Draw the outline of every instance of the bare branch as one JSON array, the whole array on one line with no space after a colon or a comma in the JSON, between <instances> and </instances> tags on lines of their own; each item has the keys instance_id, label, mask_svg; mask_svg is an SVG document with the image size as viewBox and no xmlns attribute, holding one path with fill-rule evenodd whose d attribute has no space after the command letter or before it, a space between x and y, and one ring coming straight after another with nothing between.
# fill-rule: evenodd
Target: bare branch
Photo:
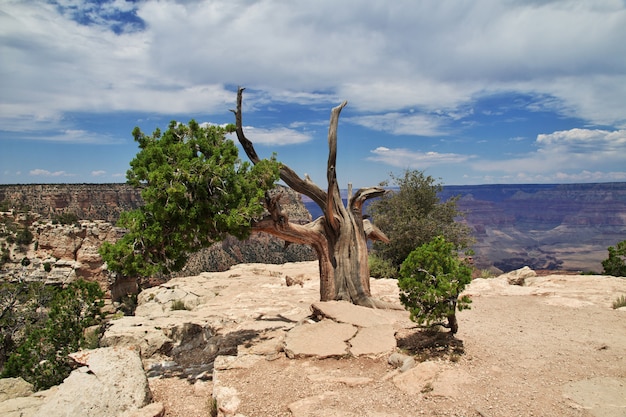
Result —
<instances>
[{"instance_id":1,"label":"bare branch","mask_svg":"<svg viewBox=\"0 0 626 417\"><path fill-rule=\"evenodd\" d=\"M383 189L385 188L375 186L375 187L362 188L358 190L353 197L352 196L348 202L349 207L353 210L357 210L360 213L363 205L365 201L369 199L378 197L388 193L390 191Z\"/></svg>"},{"instance_id":2,"label":"bare branch","mask_svg":"<svg viewBox=\"0 0 626 417\"><path fill-rule=\"evenodd\" d=\"M327 197L326 193L308 178L304 180L297 175L291 168L281 163L280 177L287 185L295 191L305 195L312 199L320 208L324 209L327 203ZM237 110L230 110L235 114L236 126L236 134L238 139L250 161L254 164L258 163L260 160L252 142L246 137L243 130L242 113L242 99L245 88L239 87L237 95Z\"/></svg>"},{"instance_id":3,"label":"bare branch","mask_svg":"<svg viewBox=\"0 0 626 417\"><path fill-rule=\"evenodd\" d=\"M348 104L345 100L342 104L332 109L329 127L328 137L329 153L327 166L328 198L327 204L324 211L326 215L327 221L332 228L336 230L339 226L335 215L345 210L341 198L339 187L337 182L336 173L337 143L337 133L339 116L343 108Z\"/></svg>"},{"instance_id":4,"label":"bare branch","mask_svg":"<svg viewBox=\"0 0 626 417\"><path fill-rule=\"evenodd\" d=\"M367 219L364 219L363 222L364 231L368 239L375 241L380 241L386 243L390 243L390 239L377 227L373 224Z\"/></svg>"}]
</instances>

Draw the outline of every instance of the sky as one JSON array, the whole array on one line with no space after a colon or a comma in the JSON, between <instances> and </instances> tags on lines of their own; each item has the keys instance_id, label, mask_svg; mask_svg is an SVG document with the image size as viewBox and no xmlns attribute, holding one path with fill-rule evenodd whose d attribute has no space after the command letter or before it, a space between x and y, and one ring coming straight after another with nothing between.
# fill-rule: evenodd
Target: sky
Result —
<instances>
[{"instance_id":1,"label":"sky","mask_svg":"<svg viewBox=\"0 0 626 417\"><path fill-rule=\"evenodd\" d=\"M344 0L106 1L72 0L28 1L0 0L0 184L124 182L129 164L139 150L130 133L136 125L147 135L172 121L220 124L233 123L237 86L244 86L243 127L262 158L276 154L277 159L325 189L328 151L327 134L331 109L347 99L339 121L337 171L340 188L373 186L408 169L423 171L445 185L614 182L626 180L626 0Z\"/></svg>"}]
</instances>

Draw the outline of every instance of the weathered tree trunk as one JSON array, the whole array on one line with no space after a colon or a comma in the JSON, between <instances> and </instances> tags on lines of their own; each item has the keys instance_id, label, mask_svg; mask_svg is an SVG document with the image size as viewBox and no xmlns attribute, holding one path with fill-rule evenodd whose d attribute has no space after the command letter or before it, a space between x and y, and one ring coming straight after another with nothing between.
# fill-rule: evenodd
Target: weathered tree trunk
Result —
<instances>
[{"instance_id":1,"label":"weathered tree trunk","mask_svg":"<svg viewBox=\"0 0 626 417\"><path fill-rule=\"evenodd\" d=\"M269 215L254 224L253 231L263 231L290 242L311 245L317 253L320 272L320 301L345 300L357 304L372 307L392 307L371 297L368 259L367 238L387 242L388 238L370 222L362 217L363 203L368 199L382 195L386 192L382 187L373 187L357 190L353 196L350 185L347 206L343 204L336 176L337 128L340 113L347 101L332 109L328 134L329 154L327 166L328 187L326 191L322 190L307 177L303 179L285 164L281 166L280 177L292 189L311 198L322 210L324 215L310 223L303 225L291 223L280 207L280 195L266 197L266 205ZM244 136L242 120L242 96L244 88L238 89L236 117L237 137L248 157L255 164L260 161L252 143Z\"/></svg>"}]
</instances>

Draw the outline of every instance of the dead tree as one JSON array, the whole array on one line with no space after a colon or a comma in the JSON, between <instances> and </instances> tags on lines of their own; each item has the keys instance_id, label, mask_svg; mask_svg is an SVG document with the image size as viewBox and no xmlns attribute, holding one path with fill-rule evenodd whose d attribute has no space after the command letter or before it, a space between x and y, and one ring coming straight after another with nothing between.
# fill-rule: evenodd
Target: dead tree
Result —
<instances>
[{"instance_id":1,"label":"dead tree","mask_svg":"<svg viewBox=\"0 0 626 417\"><path fill-rule=\"evenodd\" d=\"M307 196L321 208L324 214L312 222L303 225L290 222L286 213L282 211L280 204L280 195L272 197L266 195L266 207L269 214L253 224L252 230L256 232L266 232L288 242L309 245L314 249L318 257L320 276L320 301L345 300L361 306L388 308L392 306L371 297L368 258L367 239L389 242L388 238L368 220L363 217L362 210L366 200L383 195L387 191L381 187L371 187L357 190L353 195L349 184L347 205L344 206L336 176L337 138L337 129L340 112L348 102L344 102L331 110L328 138L329 152L327 167L327 191L323 190L311 181L307 175L304 179L283 163L280 169L280 178L293 190ZM255 164L260 161L252 142L245 137L242 121L242 97L244 88L238 88L237 109L233 110L236 120L236 135L251 162Z\"/></svg>"}]
</instances>

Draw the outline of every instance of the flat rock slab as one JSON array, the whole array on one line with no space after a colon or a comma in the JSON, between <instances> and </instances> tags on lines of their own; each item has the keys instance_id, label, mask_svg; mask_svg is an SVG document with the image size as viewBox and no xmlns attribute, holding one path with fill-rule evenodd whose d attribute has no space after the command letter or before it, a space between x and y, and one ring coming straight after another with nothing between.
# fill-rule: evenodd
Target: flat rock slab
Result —
<instances>
[{"instance_id":1,"label":"flat rock slab","mask_svg":"<svg viewBox=\"0 0 626 417\"><path fill-rule=\"evenodd\" d=\"M320 322L298 326L286 334L284 351L289 358L297 358L314 356L319 358L340 357L345 356L348 352L348 346L346 342L352 338L358 331L357 327L344 323L339 323L329 320L322 320Z\"/></svg>"},{"instance_id":2,"label":"flat rock slab","mask_svg":"<svg viewBox=\"0 0 626 417\"><path fill-rule=\"evenodd\" d=\"M293 417L334 417L338 416L345 417L400 417L399 414L387 412L378 412L374 410L370 410L365 414L351 412L342 407L342 403L346 400L337 393L328 391L321 394L305 398L292 403L288 407Z\"/></svg>"},{"instance_id":3,"label":"flat rock slab","mask_svg":"<svg viewBox=\"0 0 626 417\"><path fill-rule=\"evenodd\" d=\"M328 301L326 302L316 302L312 304L312 309L315 315L319 315L337 322L351 324L360 327L371 327L385 325L392 326L396 319L386 310L378 310L366 307L359 306L343 301Z\"/></svg>"},{"instance_id":4,"label":"flat rock slab","mask_svg":"<svg viewBox=\"0 0 626 417\"><path fill-rule=\"evenodd\" d=\"M4 417L31 417L35 415L43 403L45 398L34 396L29 396L27 397L19 397L13 398L0 402L0 415Z\"/></svg>"},{"instance_id":5,"label":"flat rock slab","mask_svg":"<svg viewBox=\"0 0 626 417\"><path fill-rule=\"evenodd\" d=\"M2 378L0 381L0 402L10 399L21 397L26 397L31 395L34 391L33 385L27 382L21 378Z\"/></svg>"},{"instance_id":6,"label":"flat rock slab","mask_svg":"<svg viewBox=\"0 0 626 417\"><path fill-rule=\"evenodd\" d=\"M349 342L350 346L349 350L352 355L357 356L361 356L368 355L375 356L383 354L388 354L393 351L397 346L397 342L395 336L395 330L389 325L381 325L373 327L367 327L359 329L358 333Z\"/></svg>"},{"instance_id":7,"label":"flat rock slab","mask_svg":"<svg viewBox=\"0 0 626 417\"><path fill-rule=\"evenodd\" d=\"M74 360L84 366L73 371L50 397L48 397L35 416L40 417L72 416L95 417L119 416L126 412L137 410L149 404L151 394L139 354L135 349L122 348L103 348L78 352L71 355Z\"/></svg>"},{"instance_id":8,"label":"flat rock slab","mask_svg":"<svg viewBox=\"0 0 626 417\"><path fill-rule=\"evenodd\" d=\"M622 417L626 416L626 378L597 377L570 383L564 386L564 395L590 412L594 417Z\"/></svg>"}]
</instances>

